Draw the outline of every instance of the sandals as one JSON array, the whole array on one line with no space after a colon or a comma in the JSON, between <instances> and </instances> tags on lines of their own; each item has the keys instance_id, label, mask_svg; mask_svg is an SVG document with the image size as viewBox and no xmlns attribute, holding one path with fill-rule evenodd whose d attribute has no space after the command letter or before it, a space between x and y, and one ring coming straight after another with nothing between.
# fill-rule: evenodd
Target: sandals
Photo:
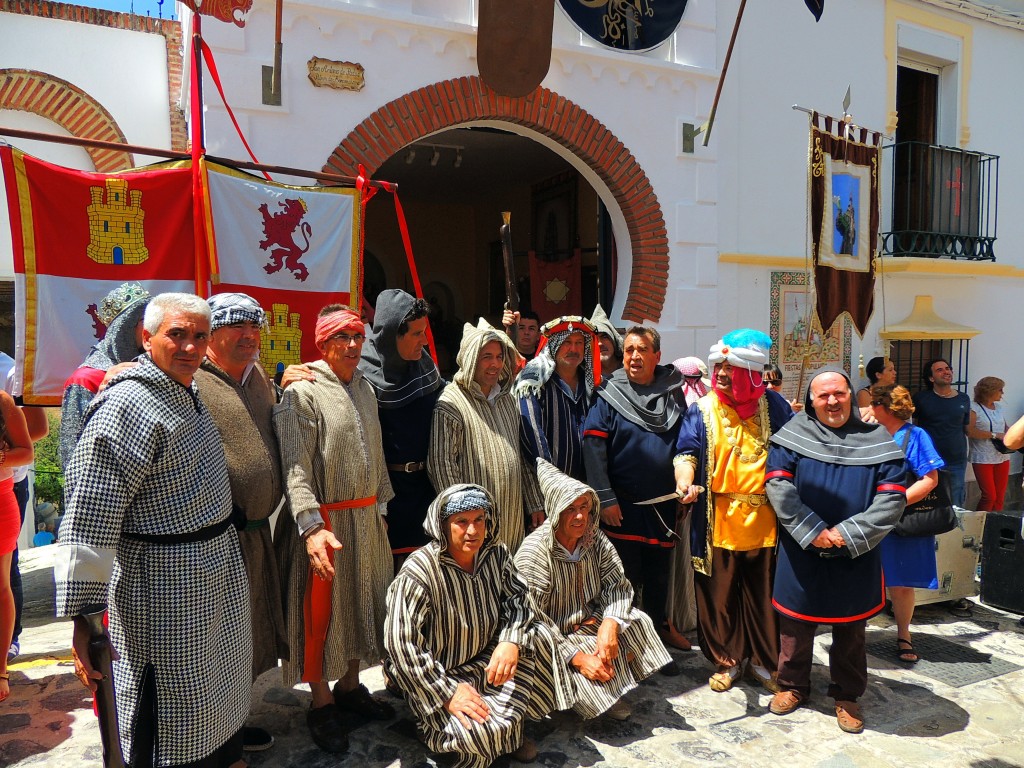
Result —
<instances>
[{"instance_id":1,"label":"sandals","mask_svg":"<svg viewBox=\"0 0 1024 768\"><path fill-rule=\"evenodd\" d=\"M896 655L898 660L904 663L911 665L916 664L920 659L919 655L916 653L910 640L901 638L897 638L896 643Z\"/></svg>"},{"instance_id":2,"label":"sandals","mask_svg":"<svg viewBox=\"0 0 1024 768\"><path fill-rule=\"evenodd\" d=\"M728 669L718 671L709 678L709 686L712 691L717 692L725 692L731 689L738 678L740 674L740 666L738 665Z\"/></svg>"}]
</instances>

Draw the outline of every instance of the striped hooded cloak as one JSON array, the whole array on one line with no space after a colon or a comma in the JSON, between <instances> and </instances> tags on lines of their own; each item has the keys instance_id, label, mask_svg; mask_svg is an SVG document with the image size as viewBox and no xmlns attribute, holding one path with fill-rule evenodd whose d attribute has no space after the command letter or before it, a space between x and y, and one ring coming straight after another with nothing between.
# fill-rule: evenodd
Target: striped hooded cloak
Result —
<instances>
[{"instance_id":1,"label":"striped hooded cloak","mask_svg":"<svg viewBox=\"0 0 1024 768\"><path fill-rule=\"evenodd\" d=\"M462 483L479 484L492 494L501 526L496 536L514 553L525 535L524 514L543 508L534 470L524 464L520 451L520 418L518 402L511 392L517 353L510 339L481 319L477 327L466 324L457 360L459 369L440 397L434 413L428 457L428 473L435 488L443 488ZM482 348L491 341L499 341L504 353L504 367L498 382L499 394L492 400L485 396L473 377Z\"/></svg>"},{"instance_id":2,"label":"striped hooded cloak","mask_svg":"<svg viewBox=\"0 0 1024 768\"><path fill-rule=\"evenodd\" d=\"M605 683L590 681L569 665L569 680L573 690L572 708L584 718L593 718L603 713L644 679L671 661L648 616L633 606L634 593L615 548L598 526L599 501L593 489L561 472L548 462L538 458L538 476L547 514L547 522L528 536L515 557L515 564L527 582L535 607L550 620L559 636L559 658L567 664L577 652L595 653L597 632L603 619L612 618L620 624L619 654L613 664L615 675ZM568 553L555 538L561 515L578 497L590 497L592 508L588 529L578 544L576 553Z\"/></svg>"},{"instance_id":3,"label":"striped hooded cloak","mask_svg":"<svg viewBox=\"0 0 1024 768\"><path fill-rule=\"evenodd\" d=\"M501 755L516 750L522 742L524 718L541 719L567 697L567 691L555 693L558 682L552 673L553 640L530 604L526 583L515 568L506 546L501 542L501 516L487 512L487 532L472 573L462 570L447 551L446 522L441 512L452 494L471 488L482 490L493 506L493 497L479 486L460 484L444 490L430 506L423 526L432 541L409 556L388 590L388 613L385 625L386 668L392 680L404 691L428 748L437 753L456 752L455 768L485 768ZM445 707L460 683L467 683L481 693L492 712L488 720L467 730ZM499 688L487 685L485 669L495 648L501 641L518 644L521 654L515 677Z\"/></svg>"}]
</instances>

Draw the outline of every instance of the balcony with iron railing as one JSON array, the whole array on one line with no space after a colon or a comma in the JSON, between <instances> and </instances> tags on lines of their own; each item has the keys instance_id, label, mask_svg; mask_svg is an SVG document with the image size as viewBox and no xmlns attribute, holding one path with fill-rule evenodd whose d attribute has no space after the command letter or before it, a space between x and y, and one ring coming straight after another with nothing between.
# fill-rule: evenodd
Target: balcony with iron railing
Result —
<instances>
[{"instance_id":1,"label":"balcony with iron railing","mask_svg":"<svg viewBox=\"0 0 1024 768\"><path fill-rule=\"evenodd\" d=\"M884 162L891 172L891 216L889 230L881 232L881 251L883 255L995 261L994 246L997 224L999 156L920 142L900 142L883 147Z\"/></svg>"}]
</instances>

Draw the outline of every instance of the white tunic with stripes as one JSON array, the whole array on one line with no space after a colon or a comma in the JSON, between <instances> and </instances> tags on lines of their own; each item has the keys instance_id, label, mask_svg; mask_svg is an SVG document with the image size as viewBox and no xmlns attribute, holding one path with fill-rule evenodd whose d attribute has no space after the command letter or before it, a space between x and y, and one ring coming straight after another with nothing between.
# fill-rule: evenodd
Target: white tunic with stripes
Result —
<instances>
[{"instance_id":1,"label":"white tunic with stripes","mask_svg":"<svg viewBox=\"0 0 1024 768\"><path fill-rule=\"evenodd\" d=\"M615 548L598 526L599 498L590 487L564 474L545 460L538 460L538 475L546 506L547 521L526 538L515 557L516 567L528 583L533 603L557 629L560 637L559 656L567 664L577 652L595 654L597 630L605 618L613 618L620 624L619 653L613 663L614 675L608 682L590 681L573 667L569 678L574 690L573 709L585 718L593 718L601 714L644 679L671 661L649 617L633 605L634 593ZM592 503L589 527L572 555L558 543L554 534L562 514L578 497L588 495Z\"/></svg>"},{"instance_id":2,"label":"white tunic with stripes","mask_svg":"<svg viewBox=\"0 0 1024 768\"><path fill-rule=\"evenodd\" d=\"M110 637L121 658L113 667L122 749L127 760L133 755L132 727L144 672L151 666L156 686L158 766L192 763L211 754L239 730L249 713L252 652L248 586L237 536L233 526L211 540L179 544L142 542L130 534L167 536L193 533L230 517L231 496L221 439L195 388L175 383L144 355L139 365L116 376L86 411L83 430L66 472L66 510L54 565L57 616L72 616L108 604Z\"/></svg>"},{"instance_id":3,"label":"white tunic with stripes","mask_svg":"<svg viewBox=\"0 0 1024 768\"><path fill-rule=\"evenodd\" d=\"M432 541L408 557L388 591L388 616L385 631L389 675L404 691L429 748L437 753L456 752L458 768L485 768L501 755L516 750L522 742L524 718L540 719L568 696L553 668L553 638L538 621L528 599L526 583L516 571L505 544L495 543L499 527L493 515L488 515L488 533L472 574L462 570L448 553L439 514L449 494L467 485L459 485L442 492L429 508L424 526ZM468 683L481 694L492 711L487 721L468 730L445 708L460 683ZM498 642L513 642L520 647L519 666L513 678L500 688L487 685L485 669Z\"/></svg>"}]
</instances>

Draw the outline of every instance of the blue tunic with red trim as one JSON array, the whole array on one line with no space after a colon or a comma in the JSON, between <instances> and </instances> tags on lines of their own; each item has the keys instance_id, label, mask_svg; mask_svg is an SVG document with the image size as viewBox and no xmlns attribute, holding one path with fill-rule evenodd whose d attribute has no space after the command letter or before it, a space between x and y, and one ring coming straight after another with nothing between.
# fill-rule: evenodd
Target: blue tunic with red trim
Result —
<instances>
[{"instance_id":1,"label":"blue tunic with red trim","mask_svg":"<svg viewBox=\"0 0 1024 768\"><path fill-rule=\"evenodd\" d=\"M675 480L671 464L682 419L677 419L671 427L661 433L647 430L626 419L603 398L597 398L587 416L584 427L583 450L588 484L598 493L602 510L618 503L622 513L622 526L600 526L609 538L624 541L633 541L655 547L672 548L675 543L670 529L675 525L677 502L673 500L655 505L638 506L635 502L671 493L675 490Z\"/></svg>"},{"instance_id":2,"label":"blue tunic with red trim","mask_svg":"<svg viewBox=\"0 0 1024 768\"><path fill-rule=\"evenodd\" d=\"M904 509L907 472L905 461L894 459L870 465L855 465L827 463L803 456L788 448L772 444L766 470L766 489L782 529L772 605L778 612L793 619L817 623L846 623L868 618L879 612L885 605L884 583L878 544L895 525ZM820 550L810 544L822 530L837 526L847 546Z\"/></svg>"}]
</instances>

